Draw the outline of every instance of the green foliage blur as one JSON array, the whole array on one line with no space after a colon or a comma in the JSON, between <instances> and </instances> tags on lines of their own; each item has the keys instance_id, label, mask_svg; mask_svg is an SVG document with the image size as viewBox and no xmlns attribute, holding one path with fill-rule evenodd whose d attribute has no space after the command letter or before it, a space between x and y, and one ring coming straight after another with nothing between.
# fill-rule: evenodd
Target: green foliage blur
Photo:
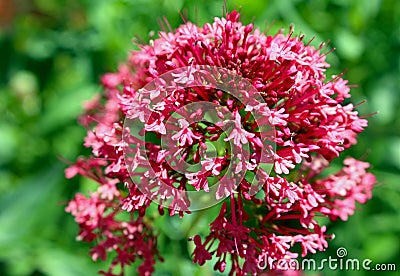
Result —
<instances>
[{"instance_id":1,"label":"green foliage blur","mask_svg":"<svg viewBox=\"0 0 400 276\"><path fill-rule=\"evenodd\" d=\"M192 21L202 24L222 15L222 1L151 0L0 0L0 275L11 276L50 276L95 275L97 270L106 268L107 264L93 262L88 255L89 246L75 241L78 228L69 214L64 213L65 204L78 191L86 193L94 184L80 176L68 181L64 177L64 169L80 155L86 155L90 152L82 146L85 129L77 123L77 117L82 111L82 103L101 90L98 79L103 73L116 70L118 63L124 61L130 50L135 49L132 40L136 35L148 42L161 29L156 20L166 17L174 29L182 23L179 10ZM244 23L253 22L264 31L272 21L271 34L283 27L287 30L292 23L295 27L295 33L304 33L309 40L315 35L314 45L331 40L330 46L338 49L327 57L332 66L328 75L338 74L346 70L345 78L359 87L352 89L352 102L356 104L366 99L368 101L358 107L360 113L367 116L376 111L380 113L369 118L369 127L360 136L358 145L344 153L371 162L380 184L374 189L374 197L346 222L329 223L328 232L336 235L327 251L314 255L316 259L335 257L338 247L346 247L349 258L370 259L375 263L396 263L398 273L400 269L400 43L400 0L337 0L303 1L276 0L264 1L236 0L227 2L228 10L240 9ZM161 233L159 245L166 262L157 265L155 275L215 275L210 264L200 267L192 264L190 258L193 248L188 244L186 233L205 232L213 216L212 210L203 214L198 221L163 218L157 223ZM312 275L368 275L374 271L333 271L326 269ZM393 272L387 272L383 275L400 275Z\"/></svg>"}]
</instances>

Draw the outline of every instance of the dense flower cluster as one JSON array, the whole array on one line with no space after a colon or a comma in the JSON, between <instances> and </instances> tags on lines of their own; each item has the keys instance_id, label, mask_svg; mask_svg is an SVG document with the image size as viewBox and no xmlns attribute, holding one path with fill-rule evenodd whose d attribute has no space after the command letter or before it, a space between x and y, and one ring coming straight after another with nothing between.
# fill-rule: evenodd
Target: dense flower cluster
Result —
<instances>
[{"instance_id":1,"label":"dense flower cluster","mask_svg":"<svg viewBox=\"0 0 400 276\"><path fill-rule=\"evenodd\" d=\"M242 26L236 11L201 27L186 23L174 32L161 32L160 37L131 54L127 63L121 65L118 72L104 75L102 79L105 93L86 105L86 113L79 121L89 129L85 141L85 146L92 149L92 156L80 159L65 171L68 178L80 174L99 183L98 190L86 197L78 193L65 210L74 215L81 229L78 238L88 242L97 241L91 252L92 258L105 260L110 251L114 252L112 266L104 275L113 275L115 265L126 266L139 259L143 261L139 269L141 275L151 275L156 258L161 259L157 251L156 238L144 216L154 195L168 202L171 215L185 216L193 202L180 195L179 191L193 190L214 193L217 199L227 198L221 205L219 215L211 222L209 235L202 238L198 235L191 238L196 247L193 253L193 261L201 265L215 257L216 261L214 269L222 272L228 267L232 275L256 275L262 271L262 263L266 261L268 269L274 269L278 259L298 257L293 246L300 244L302 256L326 249L331 236L315 217L321 216L345 220L354 212L357 203L365 203L370 196L376 178L366 171L370 164L350 158L345 159L343 170L323 178L321 173L343 151L356 143L356 137L367 125L367 121L359 117L352 104L343 105L344 100L350 97L347 81L336 75L327 82L324 71L328 66L321 51L303 42L303 36L297 37L280 33L273 36L263 34L251 24ZM198 66L222 67L250 82L264 102L254 102L252 93L242 92L238 98L228 96L217 87L197 86L210 76ZM215 124L189 121L206 111L202 107L172 120L169 115L187 104L206 101L218 106ZM262 124L271 125L275 130L274 134L265 138L276 145L276 150L269 146L265 150L273 160L273 169L271 173L258 166L263 154ZM124 124L124 118L136 119L143 123L142 133L153 134L150 139L143 141L133 138ZM170 81L148 89L143 89L148 83L168 72L183 67L192 69L175 75ZM198 172L179 173L171 167L171 163L183 162L198 164ZM133 181L135 168L146 168L144 176L139 177L142 186L149 188L145 193ZM243 172L239 185L233 185L227 172L229 163L233 164L232 174L239 175ZM259 191L253 193L247 171L262 177L256 178ZM207 146L211 143L217 147L217 156L207 156ZM168 135L166 150L159 145L163 135ZM215 180L220 181L216 190L210 189ZM126 132L130 144L137 145L126 149ZM190 84L193 88L181 88L180 83ZM221 82L229 86L229 81L219 76ZM256 124L251 112L260 116ZM162 216L165 211L160 204L159 211ZM125 217L117 215L124 212L129 213Z\"/></svg>"}]
</instances>

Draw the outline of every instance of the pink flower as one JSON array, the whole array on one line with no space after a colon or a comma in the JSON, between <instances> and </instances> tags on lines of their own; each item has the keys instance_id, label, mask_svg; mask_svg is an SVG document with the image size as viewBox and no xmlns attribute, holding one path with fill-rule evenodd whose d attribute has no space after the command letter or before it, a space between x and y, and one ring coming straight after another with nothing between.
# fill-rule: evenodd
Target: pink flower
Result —
<instances>
[{"instance_id":1,"label":"pink flower","mask_svg":"<svg viewBox=\"0 0 400 276\"><path fill-rule=\"evenodd\" d=\"M153 131L162 134L166 134L166 128L163 121L165 119L164 116L160 116L159 118L153 119L152 123L146 123L145 128L145 130L149 131Z\"/></svg>"},{"instance_id":2,"label":"pink flower","mask_svg":"<svg viewBox=\"0 0 400 276\"><path fill-rule=\"evenodd\" d=\"M172 140L179 141L179 146L186 147L184 146L189 146L193 144L193 140L195 139L199 139L202 137L198 135L195 135L189 127L189 123L184 119L178 119L179 122L181 130L177 133L171 137Z\"/></svg>"},{"instance_id":3,"label":"pink flower","mask_svg":"<svg viewBox=\"0 0 400 276\"><path fill-rule=\"evenodd\" d=\"M201 164L205 171L209 171L214 175L219 175L222 168L222 162L221 164L222 159L217 159L205 157L205 159L201 161Z\"/></svg>"},{"instance_id":4,"label":"pink flower","mask_svg":"<svg viewBox=\"0 0 400 276\"><path fill-rule=\"evenodd\" d=\"M198 263L201 265L203 265L206 261L211 260L212 256L210 252L209 251L205 249L204 245L201 243L201 239L200 236L196 235L193 239L194 242L196 246L195 252L194 250L193 254L194 258L193 261Z\"/></svg>"},{"instance_id":5,"label":"pink flower","mask_svg":"<svg viewBox=\"0 0 400 276\"><path fill-rule=\"evenodd\" d=\"M253 133L251 133L247 131L242 128L241 119L241 118L237 110L234 114L235 118L234 125L234 127L232 131L228 137L224 139L224 141L228 141L233 139L235 145L239 147L241 147L243 143L244 144L248 143L248 139L253 137L256 135Z\"/></svg>"},{"instance_id":6,"label":"pink flower","mask_svg":"<svg viewBox=\"0 0 400 276\"><path fill-rule=\"evenodd\" d=\"M217 199L220 199L228 196L232 194L230 193L233 193L236 187L234 186L234 182L226 177L223 177L220 181L217 191L216 196Z\"/></svg>"},{"instance_id":7,"label":"pink flower","mask_svg":"<svg viewBox=\"0 0 400 276\"><path fill-rule=\"evenodd\" d=\"M351 158L344 159L344 168L325 178L322 174L332 161L357 142L357 135L364 130L368 122L360 117L352 104L344 105L343 100L350 98L350 89L345 80L337 76L327 82L325 72L328 67L322 45L315 48L294 35L292 30L286 35L281 32L274 35L264 34L251 24L243 25L239 20L240 14L234 11L200 27L188 22L172 32L161 32L159 38L131 53L126 63L120 66L118 72L105 74L102 79L104 93L86 105L85 113L79 120L88 130L84 145L92 150L89 158L80 158L64 172L67 178L80 174L97 182L99 187L88 196L77 194L68 204L66 211L72 214L80 229L77 239L93 243L91 254L93 260L111 260L109 270L99 272L104 275L114 275L137 260L142 262L137 270L141 276L153 273L156 260L163 261L157 250L157 237L146 217L146 212L154 199L158 199L160 216L164 214L163 206L170 208L168 215L188 216L193 202L185 193L194 189L199 192L206 192L218 200L224 199L219 214L210 224L210 232L203 237L196 235L191 239L194 243L193 261L201 265L215 258L214 269L222 272L229 268L230 275L260 275L264 270L261 263L271 270L275 269L277 260L297 258L294 248L298 245L302 256L328 248L327 240L332 238L318 216L324 216L333 221L337 219L347 220L357 207L371 198L376 179L374 175L368 172L369 163ZM241 77L251 85L245 85L228 76L228 72ZM274 165L271 173L264 167L266 155ZM132 212L131 216L120 219L119 212ZM225 74L215 73L212 68L223 68ZM134 121L138 124L124 124L124 119ZM237 89L237 96L224 92ZM183 108L195 103L197 109ZM203 116L216 121L200 120ZM172 115L177 112L181 115L178 119ZM162 78L172 71L170 78Z\"/></svg>"}]
</instances>

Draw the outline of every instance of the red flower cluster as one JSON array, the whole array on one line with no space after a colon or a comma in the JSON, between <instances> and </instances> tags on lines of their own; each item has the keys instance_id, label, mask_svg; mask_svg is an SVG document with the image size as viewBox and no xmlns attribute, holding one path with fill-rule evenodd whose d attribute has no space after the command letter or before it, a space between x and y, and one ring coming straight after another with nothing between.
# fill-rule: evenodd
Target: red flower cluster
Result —
<instances>
[{"instance_id":1,"label":"red flower cluster","mask_svg":"<svg viewBox=\"0 0 400 276\"><path fill-rule=\"evenodd\" d=\"M350 158L344 160L345 168L333 175L323 178L320 173L343 151L356 143L356 137L367 125L367 121L359 117L352 104L343 105L343 101L350 97L348 83L338 75L326 82L324 71L329 66L325 61L326 54L320 54L323 45L317 49L303 42L303 36L297 37L280 33L267 36L251 25L242 25L236 11L201 27L186 23L174 32L161 32L159 38L130 55L128 62L120 67L118 72L106 74L102 79L105 93L86 105L86 114L79 121L89 129L84 145L92 149L92 156L80 159L65 171L68 178L80 174L99 183L99 188L88 197L78 194L69 204L66 210L74 215L81 229L78 238L88 242L97 241L91 252L92 258L105 260L110 251L115 252L111 269L104 275L113 275L115 265L126 266L139 259L144 260L138 270L142 276L152 274L155 260L160 258L156 246L156 239L149 224L145 222L145 213L152 200L158 200L160 215L164 214L163 205L170 208L170 215L190 213L191 207L195 202L185 195L186 191L201 191L211 194L217 201L229 197L222 204L220 213L210 225L210 234L202 239L198 234L191 238L196 247L193 253L193 261L201 265L215 257L215 270L223 271L228 267L233 275L259 274L266 267L274 270L277 261L284 258L295 258L299 255L293 249L295 244L301 245L301 256L323 250L328 247L326 229L315 218L319 216L345 220L354 212L356 202L365 203L375 183L375 177L366 171L370 164ZM212 68L222 68L248 82L252 88L219 71L215 72ZM274 164L272 173L261 165L265 153ZM237 89L238 93L233 97L219 86L222 82L225 89ZM125 117L139 124L124 125ZM172 71L171 78L167 80L161 76ZM201 120L208 116L214 118L212 123ZM212 103L214 114L204 102ZM117 214L129 212L125 219ZM195 103L195 108L184 108ZM216 150L210 154L210 145ZM271 136L271 126L275 131Z\"/></svg>"}]
</instances>

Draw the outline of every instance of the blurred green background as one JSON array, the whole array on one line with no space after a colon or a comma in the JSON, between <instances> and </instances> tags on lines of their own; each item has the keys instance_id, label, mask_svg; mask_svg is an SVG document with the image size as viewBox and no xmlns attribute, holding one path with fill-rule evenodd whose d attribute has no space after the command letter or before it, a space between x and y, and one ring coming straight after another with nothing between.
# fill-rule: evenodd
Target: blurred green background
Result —
<instances>
[{"instance_id":1,"label":"blurred green background","mask_svg":"<svg viewBox=\"0 0 400 276\"><path fill-rule=\"evenodd\" d=\"M116 70L118 63L125 59L129 50L133 49L132 38L137 35L147 42L160 28L156 20L165 16L174 28L183 22L178 13L181 9L190 20L202 24L222 14L222 1L100 0L0 0L0 275L10 276L27 275L95 275L97 270L106 268L105 263L93 263L88 255L89 246L75 241L78 229L71 216L64 213L65 204L76 191L87 192L93 184L79 177L66 181L63 171L67 163L88 152L82 145L85 129L77 124L77 117L82 111L82 102L100 91L99 78L103 73ZM365 115L378 111L378 115L369 118L369 128L360 136L358 145L344 153L371 162L380 184L374 189L374 197L346 222L330 223L328 231L337 235L326 252L318 253L315 258L336 257L336 248L343 247L347 248L349 258L370 259L375 263L396 263L399 274L400 267L400 75L400 0L349 0L291 1L287 0L253 1L228 1L228 10L241 7L242 19L245 23L253 22L263 30L268 22L275 21L271 33L282 27L288 28L293 22L296 33L304 33L309 38L316 36L315 45L331 39L330 47L337 47L336 51L327 57L332 66L328 74L337 74L348 68L345 78L359 87L352 89L352 102L368 101L357 109ZM166 261L158 265L156 275L213 275L212 264L201 268L191 264L189 256L192 251L183 233L192 227L190 219L182 223L175 219L164 218L157 223L161 233L166 235L160 241L160 249ZM326 271L321 272L327 275L367 275L365 271ZM195 227L198 232L206 232L208 219L205 215ZM398 275L395 271L384 275Z\"/></svg>"}]
</instances>

